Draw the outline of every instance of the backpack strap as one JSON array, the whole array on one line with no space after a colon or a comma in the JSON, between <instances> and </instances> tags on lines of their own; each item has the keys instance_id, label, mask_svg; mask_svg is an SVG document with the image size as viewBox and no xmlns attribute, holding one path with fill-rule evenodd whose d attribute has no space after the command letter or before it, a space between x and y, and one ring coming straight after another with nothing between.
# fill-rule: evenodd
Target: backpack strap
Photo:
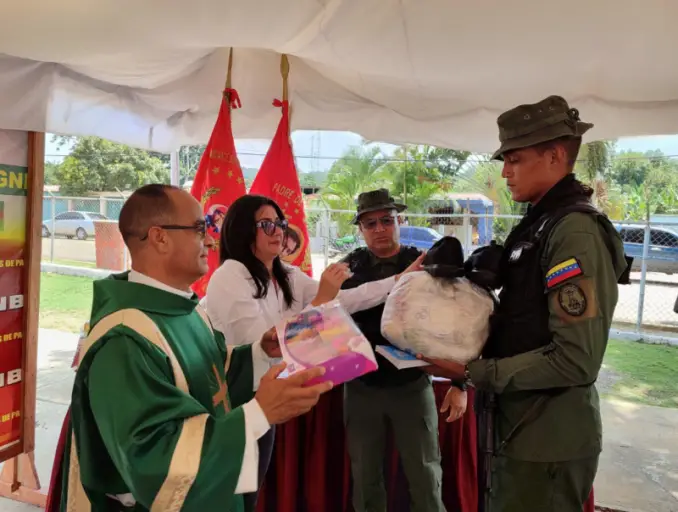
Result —
<instances>
[{"instance_id":1,"label":"backpack strap","mask_svg":"<svg viewBox=\"0 0 678 512\"><path fill-rule=\"evenodd\" d=\"M571 213L582 213L596 216L596 221L613 225L607 216L590 203L586 202L578 202L560 209L550 216L540 229L537 236L541 244L542 257L543 256L554 229L558 222ZM628 275L633 259L625 255L627 263L627 270L619 279L619 284L629 284ZM616 250L609 236L605 236L604 241L612 259L614 259Z\"/></svg>"},{"instance_id":2,"label":"backpack strap","mask_svg":"<svg viewBox=\"0 0 678 512\"><path fill-rule=\"evenodd\" d=\"M181 508L199 468L201 452L191 449L196 438L204 437L208 414L202 414L185 420L171 460L168 475L161 487L151 507L152 512L166 511L170 505L177 510ZM184 373L169 343L156 324L149 316L137 309L123 309L115 312L103 318L91 329L79 350L78 358L81 363L89 349L115 327L124 326L132 330L149 341L163 352L170 362L176 386L185 393L189 395L189 387ZM68 482L67 512L91 512L92 507L82 485L74 432L72 433ZM199 307L198 312L212 332L211 324L204 310ZM177 480L182 480L178 486Z\"/></svg>"}]
</instances>

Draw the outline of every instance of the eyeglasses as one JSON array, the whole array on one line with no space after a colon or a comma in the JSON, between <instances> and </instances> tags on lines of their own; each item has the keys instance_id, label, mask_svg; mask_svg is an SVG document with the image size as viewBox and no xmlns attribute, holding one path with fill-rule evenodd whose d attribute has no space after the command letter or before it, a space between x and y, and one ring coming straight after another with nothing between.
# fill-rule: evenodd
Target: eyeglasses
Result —
<instances>
[{"instance_id":1,"label":"eyeglasses","mask_svg":"<svg viewBox=\"0 0 678 512\"><path fill-rule=\"evenodd\" d=\"M201 220L192 225L163 225L153 226L161 229L173 231L192 230L199 234L203 239L206 235L206 220ZM149 233L148 233L139 240L143 241L148 240Z\"/></svg>"},{"instance_id":2,"label":"eyeglasses","mask_svg":"<svg viewBox=\"0 0 678 512\"><path fill-rule=\"evenodd\" d=\"M278 220L280 219L274 221L270 220L263 220L256 222L255 226L262 229L263 232L268 236L272 236L275 232L276 228L280 228L284 234L287 230L289 224L287 220Z\"/></svg>"},{"instance_id":3,"label":"eyeglasses","mask_svg":"<svg viewBox=\"0 0 678 512\"><path fill-rule=\"evenodd\" d=\"M361 226L366 230L371 231L375 230L379 222L384 228L392 227L396 221L396 217L392 216L387 216L376 219L371 219L364 221L360 221Z\"/></svg>"}]
</instances>

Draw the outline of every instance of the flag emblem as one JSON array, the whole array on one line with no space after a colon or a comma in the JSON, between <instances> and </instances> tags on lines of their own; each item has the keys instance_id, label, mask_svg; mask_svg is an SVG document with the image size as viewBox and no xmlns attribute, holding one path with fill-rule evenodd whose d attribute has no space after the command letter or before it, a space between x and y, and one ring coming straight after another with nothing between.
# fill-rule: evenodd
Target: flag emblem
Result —
<instances>
[{"instance_id":1,"label":"flag emblem","mask_svg":"<svg viewBox=\"0 0 678 512\"><path fill-rule=\"evenodd\" d=\"M546 283L547 289L551 289L557 285L565 281L583 274L583 272L579 263L576 258L571 258L556 265L549 270L546 275Z\"/></svg>"}]
</instances>

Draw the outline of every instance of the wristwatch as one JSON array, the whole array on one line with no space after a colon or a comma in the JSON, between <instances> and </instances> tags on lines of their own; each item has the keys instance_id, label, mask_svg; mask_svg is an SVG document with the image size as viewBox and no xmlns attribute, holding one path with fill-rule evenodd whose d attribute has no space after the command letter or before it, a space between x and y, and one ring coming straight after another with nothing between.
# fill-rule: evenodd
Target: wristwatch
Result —
<instances>
[{"instance_id":1,"label":"wristwatch","mask_svg":"<svg viewBox=\"0 0 678 512\"><path fill-rule=\"evenodd\" d=\"M467 386L473 386L473 384L471 378L471 374L467 363L464 368L464 384Z\"/></svg>"}]
</instances>

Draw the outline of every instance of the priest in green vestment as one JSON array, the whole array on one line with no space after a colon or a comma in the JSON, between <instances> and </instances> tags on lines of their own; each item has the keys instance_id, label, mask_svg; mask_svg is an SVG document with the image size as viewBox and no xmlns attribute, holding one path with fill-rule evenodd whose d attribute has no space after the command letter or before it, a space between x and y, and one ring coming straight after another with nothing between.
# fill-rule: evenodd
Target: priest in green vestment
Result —
<instances>
[{"instance_id":1,"label":"priest in green vestment","mask_svg":"<svg viewBox=\"0 0 678 512\"><path fill-rule=\"evenodd\" d=\"M148 185L137 190L124 204L119 221L120 230L132 256L132 271L95 282L90 332L82 347L72 396L70 428L62 464L61 511L71 512L104 511L244 511L243 494L258 490L258 439L274 425L309 411L331 384L304 386L305 382L323 373L320 367L287 379L276 379L285 367L271 359L281 356L272 332L248 346L228 348L221 334L214 331L189 286L207 270L205 224L200 205L187 192L165 185Z\"/></svg>"}]
</instances>

